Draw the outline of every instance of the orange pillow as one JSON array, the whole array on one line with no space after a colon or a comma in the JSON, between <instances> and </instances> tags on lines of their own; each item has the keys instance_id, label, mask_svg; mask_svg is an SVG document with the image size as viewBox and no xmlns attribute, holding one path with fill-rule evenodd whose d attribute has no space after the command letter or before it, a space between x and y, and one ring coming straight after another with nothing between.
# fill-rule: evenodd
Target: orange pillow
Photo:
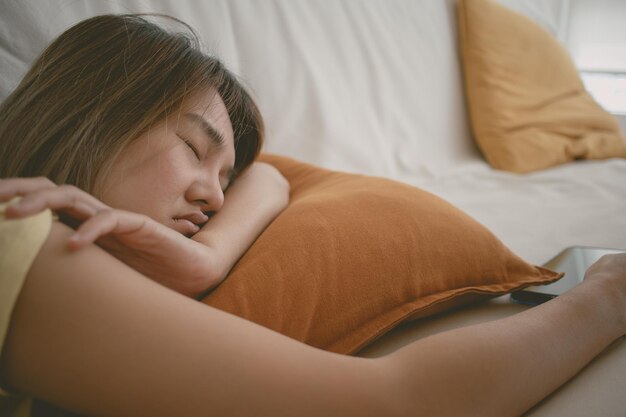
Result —
<instances>
[{"instance_id":1,"label":"orange pillow","mask_svg":"<svg viewBox=\"0 0 626 417\"><path fill-rule=\"evenodd\" d=\"M203 299L205 303L247 319L316 347L344 354L354 353L404 320L421 317L472 301L496 296L530 285L552 282L561 276L548 270L530 265L515 255L486 228L442 199L414 187L385 179L330 171L279 156L264 155L261 159L275 166L289 180L291 187L291 203L267 228L238 262L224 282Z\"/></svg>"},{"instance_id":2,"label":"orange pillow","mask_svg":"<svg viewBox=\"0 0 626 417\"><path fill-rule=\"evenodd\" d=\"M577 71L565 48L549 33L528 18L490 0L460 0L458 4L458 18L467 102L474 136L488 162L495 168L521 173L543 169L577 159L603 159L613 157L626 157L626 139L622 136L617 120L598 105L586 91Z\"/></svg>"}]
</instances>

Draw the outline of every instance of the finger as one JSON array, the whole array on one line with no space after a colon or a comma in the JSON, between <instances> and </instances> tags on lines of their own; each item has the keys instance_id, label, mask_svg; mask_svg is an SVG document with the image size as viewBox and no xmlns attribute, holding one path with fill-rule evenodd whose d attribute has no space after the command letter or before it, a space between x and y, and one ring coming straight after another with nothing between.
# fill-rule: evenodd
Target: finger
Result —
<instances>
[{"instance_id":1,"label":"finger","mask_svg":"<svg viewBox=\"0 0 626 417\"><path fill-rule=\"evenodd\" d=\"M92 216L100 210L107 208L106 205L87 193L71 185L64 185L56 187L36 190L24 195L20 200L8 206L5 211L8 218L16 218L25 217L42 211L46 209L50 209L58 211L62 211L72 217L83 220Z\"/></svg>"},{"instance_id":2,"label":"finger","mask_svg":"<svg viewBox=\"0 0 626 417\"><path fill-rule=\"evenodd\" d=\"M34 191L57 187L52 181L45 177L33 177L31 178L16 178L0 179L0 201L8 201L14 197L23 195Z\"/></svg>"},{"instance_id":3,"label":"finger","mask_svg":"<svg viewBox=\"0 0 626 417\"><path fill-rule=\"evenodd\" d=\"M147 216L121 210L110 209L106 209L98 212L93 216L84 222L70 238L69 245L71 249L79 249L90 244L95 242L100 238L107 235L114 235L129 234L138 231L144 227L148 221Z\"/></svg>"}]
</instances>

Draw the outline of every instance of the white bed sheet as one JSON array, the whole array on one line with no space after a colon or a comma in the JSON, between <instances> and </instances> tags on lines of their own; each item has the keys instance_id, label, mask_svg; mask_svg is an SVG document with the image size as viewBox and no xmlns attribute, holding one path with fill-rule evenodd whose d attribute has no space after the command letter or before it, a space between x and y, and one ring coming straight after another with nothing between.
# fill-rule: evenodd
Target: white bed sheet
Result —
<instances>
[{"instance_id":1,"label":"white bed sheet","mask_svg":"<svg viewBox=\"0 0 626 417\"><path fill-rule=\"evenodd\" d=\"M6 0L0 4L0 51L0 100L13 88L32 60L50 40L71 25L87 17L102 13L155 12L170 14L186 21L198 31L208 51L220 56L251 88L266 119L268 133L266 151L290 156L330 168L394 177L402 175L436 177L481 158L471 138L467 121L457 44L455 0L397 0L375 1L336 0L331 2L303 0L159 0L149 1L127 0ZM529 13L541 16L540 22L550 28L558 24L557 13L562 0L508 0Z\"/></svg>"},{"instance_id":2,"label":"white bed sheet","mask_svg":"<svg viewBox=\"0 0 626 417\"><path fill-rule=\"evenodd\" d=\"M267 122L268 134L265 150L329 168L397 179L428 189L455 204L486 225L516 252L531 262L542 263L564 247L572 245L626 247L626 161L579 162L524 176L494 171L486 165L471 137L466 114L456 36L455 0L405 0L369 1L335 0L331 3L305 0L209 0L203 1L71 0L10 0L0 3L0 99L13 88L34 57L53 38L70 25L86 17L107 12L162 12L184 19L198 31L208 51L218 54L250 86L260 105ZM557 35L562 29L563 0L501 0L527 14Z\"/></svg>"},{"instance_id":3,"label":"white bed sheet","mask_svg":"<svg viewBox=\"0 0 626 417\"><path fill-rule=\"evenodd\" d=\"M399 179L430 191L444 198L462 209L489 228L515 252L530 262L542 264L566 247L581 245L626 249L626 160L617 158L603 161L579 161L531 174L521 175L492 170L484 163L477 162L450 175L432 180L405 177Z\"/></svg>"}]
</instances>

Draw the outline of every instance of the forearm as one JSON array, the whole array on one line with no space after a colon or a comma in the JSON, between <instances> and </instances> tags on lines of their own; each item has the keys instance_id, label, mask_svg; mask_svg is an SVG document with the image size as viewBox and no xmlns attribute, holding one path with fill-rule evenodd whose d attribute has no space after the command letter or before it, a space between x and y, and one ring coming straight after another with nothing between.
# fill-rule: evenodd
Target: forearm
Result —
<instances>
[{"instance_id":1,"label":"forearm","mask_svg":"<svg viewBox=\"0 0 626 417\"><path fill-rule=\"evenodd\" d=\"M503 320L448 332L424 339L383 358L367 359L338 355L318 350L255 324L191 300L157 285L92 244L81 252L68 252L65 243L72 231L57 222L31 268L13 313L0 364L3 384L19 392L25 392L81 414L109 416L202 416L208 414L236 416L389 416L518 415L555 389L615 338L626 332L625 301L588 285L544 305Z\"/></svg>"},{"instance_id":2,"label":"forearm","mask_svg":"<svg viewBox=\"0 0 626 417\"><path fill-rule=\"evenodd\" d=\"M442 333L425 339L400 350L381 360L391 362L400 375L398 388L407 404L411 404L413 415L482 416L519 416L572 377L613 341L624 333L623 324L617 319L616 304L607 299L606 292L596 285L585 285L548 303L504 319Z\"/></svg>"},{"instance_id":3,"label":"forearm","mask_svg":"<svg viewBox=\"0 0 626 417\"><path fill-rule=\"evenodd\" d=\"M3 386L31 395L82 415L150 417L169 416L301 416L394 416L386 410L388 394L371 389L380 379L375 361L327 353L306 345L250 322L181 296L158 285L112 257L93 244L76 254L65 251L65 242L71 231L57 222L32 267L12 316L11 325L0 363Z\"/></svg>"},{"instance_id":4,"label":"forearm","mask_svg":"<svg viewBox=\"0 0 626 417\"><path fill-rule=\"evenodd\" d=\"M237 261L245 252L273 219L287 206L289 199L289 186L287 181L274 169L266 164L255 163L246 174L232 185L226 195L223 208L192 238L209 247L214 256L216 268L215 286L226 276Z\"/></svg>"}]
</instances>

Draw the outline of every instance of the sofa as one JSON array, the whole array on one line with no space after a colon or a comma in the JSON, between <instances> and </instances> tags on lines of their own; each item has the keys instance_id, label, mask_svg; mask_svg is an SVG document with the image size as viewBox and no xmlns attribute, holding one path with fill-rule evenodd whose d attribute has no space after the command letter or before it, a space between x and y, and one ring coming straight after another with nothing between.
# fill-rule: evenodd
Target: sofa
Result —
<instances>
[{"instance_id":1,"label":"sofa","mask_svg":"<svg viewBox=\"0 0 626 417\"><path fill-rule=\"evenodd\" d=\"M494 233L508 248L528 262L539 266L567 247L577 245L626 249L626 159L620 156L589 160L581 157L524 172L496 168L477 139L468 102L456 0L315 1L311 0L175 0L136 1L56 0L7 0L0 3L0 100L5 98L43 47L68 26L84 18L102 13L157 12L176 16L191 25L199 34L207 50L219 56L249 87L265 118L267 134L264 152L282 155L327 169L391 179L431 192L464 211ZM527 416L626 416L626 339L620 338L580 373L530 411ZM379 356L433 333L508 316L530 307L513 303L507 294L488 301L401 323L356 353L365 357ZM559 42L563 40L568 0L497 0L501 4L531 19Z\"/></svg>"}]
</instances>

